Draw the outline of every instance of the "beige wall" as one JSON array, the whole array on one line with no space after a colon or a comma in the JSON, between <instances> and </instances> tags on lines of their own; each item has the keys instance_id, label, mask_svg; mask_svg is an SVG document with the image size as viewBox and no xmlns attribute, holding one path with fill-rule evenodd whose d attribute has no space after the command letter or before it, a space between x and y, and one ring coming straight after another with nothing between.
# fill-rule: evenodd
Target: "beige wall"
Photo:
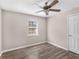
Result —
<instances>
[{"instance_id":1,"label":"beige wall","mask_svg":"<svg viewBox=\"0 0 79 59\"><path fill-rule=\"evenodd\" d=\"M1 52L1 47L2 49L1 45L2 41L1 43L2 37L2 23L1 12L1 7L0 9L0 54Z\"/></svg>"},{"instance_id":2,"label":"beige wall","mask_svg":"<svg viewBox=\"0 0 79 59\"><path fill-rule=\"evenodd\" d=\"M23 46L37 43L46 41L46 22L45 18L38 17L34 16L26 15L18 13L6 11L4 10L2 11L3 21L3 35L2 46L2 50L5 50L14 48ZM29 20L34 20L38 22L39 26L39 35L37 36L31 36L29 37L27 33L27 21Z\"/></svg>"},{"instance_id":3,"label":"beige wall","mask_svg":"<svg viewBox=\"0 0 79 59\"><path fill-rule=\"evenodd\" d=\"M65 14L61 14L59 15L54 16L50 18L49 17L48 24L48 38L49 42L53 43L54 44L58 45L62 47L67 48L67 16L63 15Z\"/></svg>"},{"instance_id":4,"label":"beige wall","mask_svg":"<svg viewBox=\"0 0 79 59\"><path fill-rule=\"evenodd\" d=\"M49 18L48 21L48 41L52 43L62 47L66 49L68 49L68 27L67 26L68 16L74 14L79 13L79 8L75 8L71 10L66 12L62 13L59 14Z\"/></svg>"}]
</instances>

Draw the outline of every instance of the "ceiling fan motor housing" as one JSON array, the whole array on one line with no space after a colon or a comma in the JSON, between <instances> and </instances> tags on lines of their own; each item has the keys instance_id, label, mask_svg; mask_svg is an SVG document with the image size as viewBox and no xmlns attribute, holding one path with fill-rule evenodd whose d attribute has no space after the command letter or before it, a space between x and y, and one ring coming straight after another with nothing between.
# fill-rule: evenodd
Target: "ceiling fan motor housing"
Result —
<instances>
[{"instance_id":1,"label":"ceiling fan motor housing","mask_svg":"<svg viewBox=\"0 0 79 59\"><path fill-rule=\"evenodd\" d=\"M48 6L44 6L43 9L46 10L50 8Z\"/></svg>"}]
</instances>

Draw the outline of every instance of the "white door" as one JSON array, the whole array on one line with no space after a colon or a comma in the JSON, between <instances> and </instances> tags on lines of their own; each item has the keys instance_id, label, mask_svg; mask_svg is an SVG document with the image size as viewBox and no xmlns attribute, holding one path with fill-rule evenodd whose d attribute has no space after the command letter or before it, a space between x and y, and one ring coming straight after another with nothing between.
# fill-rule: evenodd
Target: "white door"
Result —
<instances>
[{"instance_id":1,"label":"white door","mask_svg":"<svg viewBox=\"0 0 79 59\"><path fill-rule=\"evenodd\" d=\"M79 54L79 49L78 45L79 47L78 42L78 18L79 16L75 15L71 16L70 15L68 21L69 25L68 23L69 27L69 36L68 34L69 40L69 50L71 51Z\"/></svg>"}]
</instances>

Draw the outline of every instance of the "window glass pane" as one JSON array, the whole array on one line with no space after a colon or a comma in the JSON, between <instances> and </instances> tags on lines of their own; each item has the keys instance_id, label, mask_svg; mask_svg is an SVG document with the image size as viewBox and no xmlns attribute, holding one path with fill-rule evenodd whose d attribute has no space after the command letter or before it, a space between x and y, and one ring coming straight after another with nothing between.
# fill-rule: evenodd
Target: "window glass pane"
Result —
<instances>
[{"instance_id":1,"label":"window glass pane","mask_svg":"<svg viewBox=\"0 0 79 59\"><path fill-rule=\"evenodd\" d=\"M29 21L28 24L28 34L31 35L38 35L38 25L36 21Z\"/></svg>"}]
</instances>

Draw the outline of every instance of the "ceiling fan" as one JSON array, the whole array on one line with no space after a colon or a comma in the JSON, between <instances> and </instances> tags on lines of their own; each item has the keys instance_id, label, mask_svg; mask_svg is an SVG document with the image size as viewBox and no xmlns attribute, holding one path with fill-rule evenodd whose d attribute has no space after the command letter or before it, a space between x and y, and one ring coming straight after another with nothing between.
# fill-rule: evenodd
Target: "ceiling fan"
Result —
<instances>
[{"instance_id":1,"label":"ceiling fan","mask_svg":"<svg viewBox=\"0 0 79 59\"><path fill-rule=\"evenodd\" d=\"M52 6L56 5L59 1L58 0L54 0L51 4L48 5L49 1L45 2L45 6L42 7L37 4L35 5L37 5L41 8L44 9L36 12L36 13L45 12L46 15L50 14L49 13L49 11L58 12L62 11L59 9L51 9Z\"/></svg>"}]
</instances>

